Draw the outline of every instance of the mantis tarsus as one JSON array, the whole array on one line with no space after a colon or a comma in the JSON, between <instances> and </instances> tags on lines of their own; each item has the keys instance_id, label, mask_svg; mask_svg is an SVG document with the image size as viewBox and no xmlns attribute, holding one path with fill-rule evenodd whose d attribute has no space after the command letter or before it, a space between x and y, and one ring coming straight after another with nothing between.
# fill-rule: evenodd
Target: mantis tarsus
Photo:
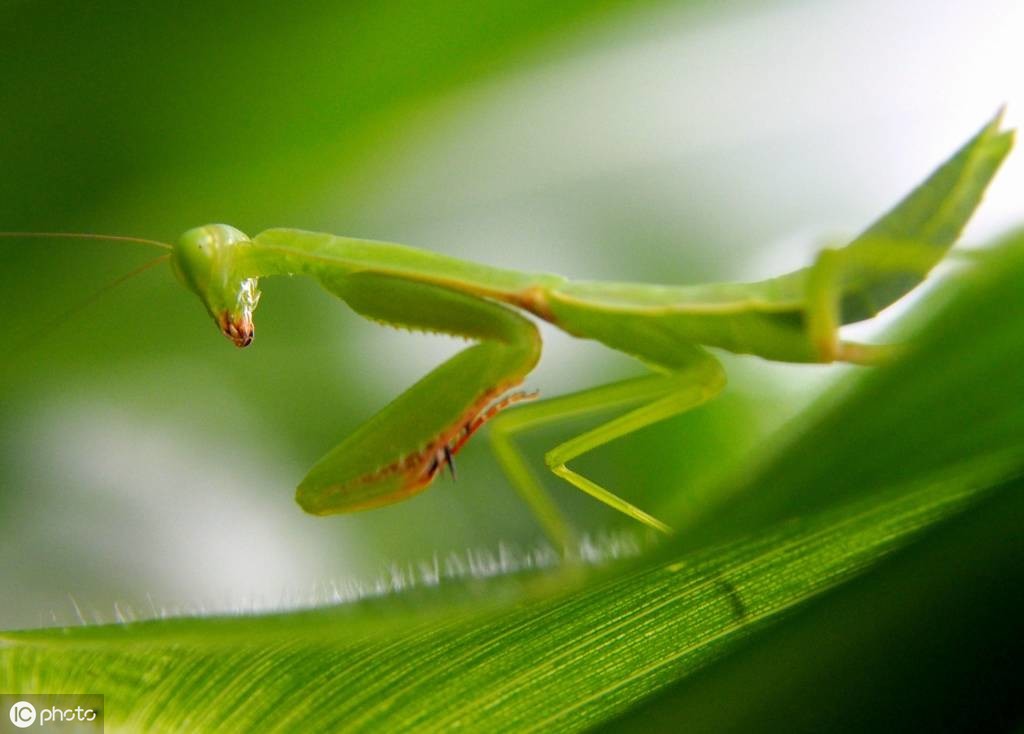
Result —
<instances>
[{"instance_id":1,"label":"mantis tarsus","mask_svg":"<svg viewBox=\"0 0 1024 734\"><path fill-rule=\"evenodd\" d=\"M696 407L718 394L725 386L725 372L706 346L796 364L840 361L873 365L885 355L884 348L841 341L838 327L870 318L917 286L958 237L1012 143L1012 132L1000 132L999 114L933 174L848 246L823 251L808 268L760 282L681 286L572 281L562 276L492 268L405 246L289 229L270 229L251 238L231 226L216 224L187 230L167 256L180 281L199 297L223 333L241 348L251 344L254 312L259 299L258 278L286 274L309 275L363 317L389 325L466 337L476 342L433 370L325 455L298 486L297 501L308 513L325 514L363 510L399 501L425 488L447 465L479 427L490 420L490 438L499 462L553 540L565 545L572 533L513 443L515 435L538 425L612 408L622 409L621 415L551 449L544 460L554 475L648 526L668 533L664 523L568 467L573 458L634 431ZM513 391L538 362L542 346L538 330L523 310L577 337L592 339L642 360L654 373L502 412L504 408L535 395Z\"/></svg>"}]
</instances>

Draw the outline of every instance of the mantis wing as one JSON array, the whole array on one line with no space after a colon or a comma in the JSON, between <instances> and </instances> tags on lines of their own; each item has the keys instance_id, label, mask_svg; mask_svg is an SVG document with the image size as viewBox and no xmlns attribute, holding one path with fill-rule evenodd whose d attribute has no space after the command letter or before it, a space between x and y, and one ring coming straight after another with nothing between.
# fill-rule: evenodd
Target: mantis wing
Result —
<instances>
[{"instance_id":1,"label":"mantis wing","mask_svg":"<svg viewBox=\"0 0 1024 734\"><path fill-rule=\"evenodd\" d=\"M1014 131L1000 131L1002 110L926 179L849 244L839 250L841 270L839 319L842 325L870 318L917 286L944 256L957 239L982 199L984 193L1013 144ZM789 293L802 299L813 266L753 285L767 294L778 296Z\"/></svg>"}]
</instances>

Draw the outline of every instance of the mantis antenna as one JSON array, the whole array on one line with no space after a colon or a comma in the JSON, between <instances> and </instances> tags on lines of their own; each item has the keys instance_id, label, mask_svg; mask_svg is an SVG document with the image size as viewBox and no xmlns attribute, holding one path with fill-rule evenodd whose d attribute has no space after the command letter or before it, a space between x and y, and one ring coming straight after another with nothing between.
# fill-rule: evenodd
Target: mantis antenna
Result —
<instances>
[{"instance_id":1,"label":"mantis antenna","mask_svg":"<svg viewBox=\"0 0 1024 734\"><path fill-rule=\"evenodd\" d=\"M149 239L125 236L111 235L101 235L86 233L44 232L0 232L0 238L59 238L116 241L147 245L169 250L173 250L173 246L163 242Z\"/></svg>"},{"instance_id":2,"label":"mantis antenna","mask_svg":"<svg viewBox=\"0 0 1024 734\"><path fill-rule=\"evenodd\" d=\"M14 354L20 353L32 345L50 330L82 311L105 294L135 276L170 258L172 254L166 254L147 262L127 273L114 279L89 295L59 315L47 321L38 329L24 339L14 350ZM46 239L77 239L120 242L156 247L167 250L174 250L172 245L156 240L128 236L65 232L0 232L0 238L13 239L29 238Z\"/></svg>"},{"instance_id":3,"label":"mantis antenna","mask_svg":"<svg viewBox=\"0 0 1024 734\"><path fill-rule=\"evenodd\" d=\"M165 254L153 259L114 279L90 294L70 308L58 317L47 323L47 328L62 321L93 303L105 294L127 281L161 263L170 259L171 254Z\"/></svg>"}]
</instances>

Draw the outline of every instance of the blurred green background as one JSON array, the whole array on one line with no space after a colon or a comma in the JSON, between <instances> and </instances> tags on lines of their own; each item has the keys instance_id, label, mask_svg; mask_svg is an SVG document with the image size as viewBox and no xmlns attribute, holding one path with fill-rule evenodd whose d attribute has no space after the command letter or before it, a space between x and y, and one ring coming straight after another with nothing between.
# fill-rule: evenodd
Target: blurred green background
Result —
<instances>
[{"instance_id":1,"label":"blurred green background","mask_svg":"<svg viewBox=\"0 0 1024 734\"><path fill-rule=\"evenodd\" d=\"M291 226L411 244L482 262L580 277L683 282L764 277L801 264L821 245L857 231L939 163L1005 101L1011 127L1018 118L1024 8L1012 0L942 4L915 2L480 2L144 3L13 2L0 9L0 229L111 232L173 241L186 228L221 220L252 234L271 226ZM323 600L333 582L376 579L392 567L504 543L531 549L541 533L478 439L461 453L458 483L444 480L407 502L370 513L324 519L304 516L292 500L294 486L315 460L380 406L459 347L457 342L390 331L362 321L308 280L266 280L254 347L240 352L219 335L201 307L163 267L139 276L66 320L61 315L97 288L145 261L149 252L111 243L29 241L0 242L0 337L6 345L0 367L0 628L73 622L77 604L90 619L177 609L261 609ZM731 388L712 405L631 437L579 463L614 490L653 510L698 522L711 486L737 469L841 369L769 365L756 359L730 358ZM546 358L527 384L550 396L641 370L620 354L546 330ZM1012 155L967 236L978 241L1023 218L1024 165ZM583 529L596 533L623 525L615 514L550 480L558 501ZM525 443L536 459L571 427L543 432Z\"/></svg>"}]
</instances>

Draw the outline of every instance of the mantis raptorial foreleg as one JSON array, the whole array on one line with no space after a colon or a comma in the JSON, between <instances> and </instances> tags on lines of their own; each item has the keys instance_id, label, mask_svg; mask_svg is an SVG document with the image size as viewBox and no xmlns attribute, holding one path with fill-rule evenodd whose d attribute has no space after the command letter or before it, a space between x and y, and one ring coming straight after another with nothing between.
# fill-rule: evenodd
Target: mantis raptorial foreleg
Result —
<instances>
[{"instance_id":1,"label":"mantis raptorial foreleg","mask_svg":"<svg viewBox=\"0 0 1024 734\"><path fill-rule=\"evenodd\" d=\"M512 440L516 434L535 427L602 411L639 405L628 412L555 447L545 454L545 463L553 473L598 500L656 530L667 533L672 531L666 524L582 475L568 468L568 462L591 450L652 424L689 410L714 397L725 385L725 375L718 361L702 349L691 347L680 350L680 358L669 374L653 375L619 382L533 404L499 416L491 426L492 444L499 461L519 491L528 501L545 493Z\"/></svg>"},{"instance_id":2,"label":"mantis raptorial foreleg","mask_svg":"<svg viewBox=\"0 0 1024 734\"><path fill-rule=\"evenodd\" d=\"M502 394L519 384L537 362L542 344L534 323L501 305L436 286L370 273L322 276L323 285L364 317L390 325L465 337L480 341L440 365L361 426L315 465L299 486L297 498L303 508L318 515L367 509L398 501L426 487L446 465L453 468L452 457L482 424L509 404L528 396L520 393L503 399Z\"/></svg>"}]
</instances>

